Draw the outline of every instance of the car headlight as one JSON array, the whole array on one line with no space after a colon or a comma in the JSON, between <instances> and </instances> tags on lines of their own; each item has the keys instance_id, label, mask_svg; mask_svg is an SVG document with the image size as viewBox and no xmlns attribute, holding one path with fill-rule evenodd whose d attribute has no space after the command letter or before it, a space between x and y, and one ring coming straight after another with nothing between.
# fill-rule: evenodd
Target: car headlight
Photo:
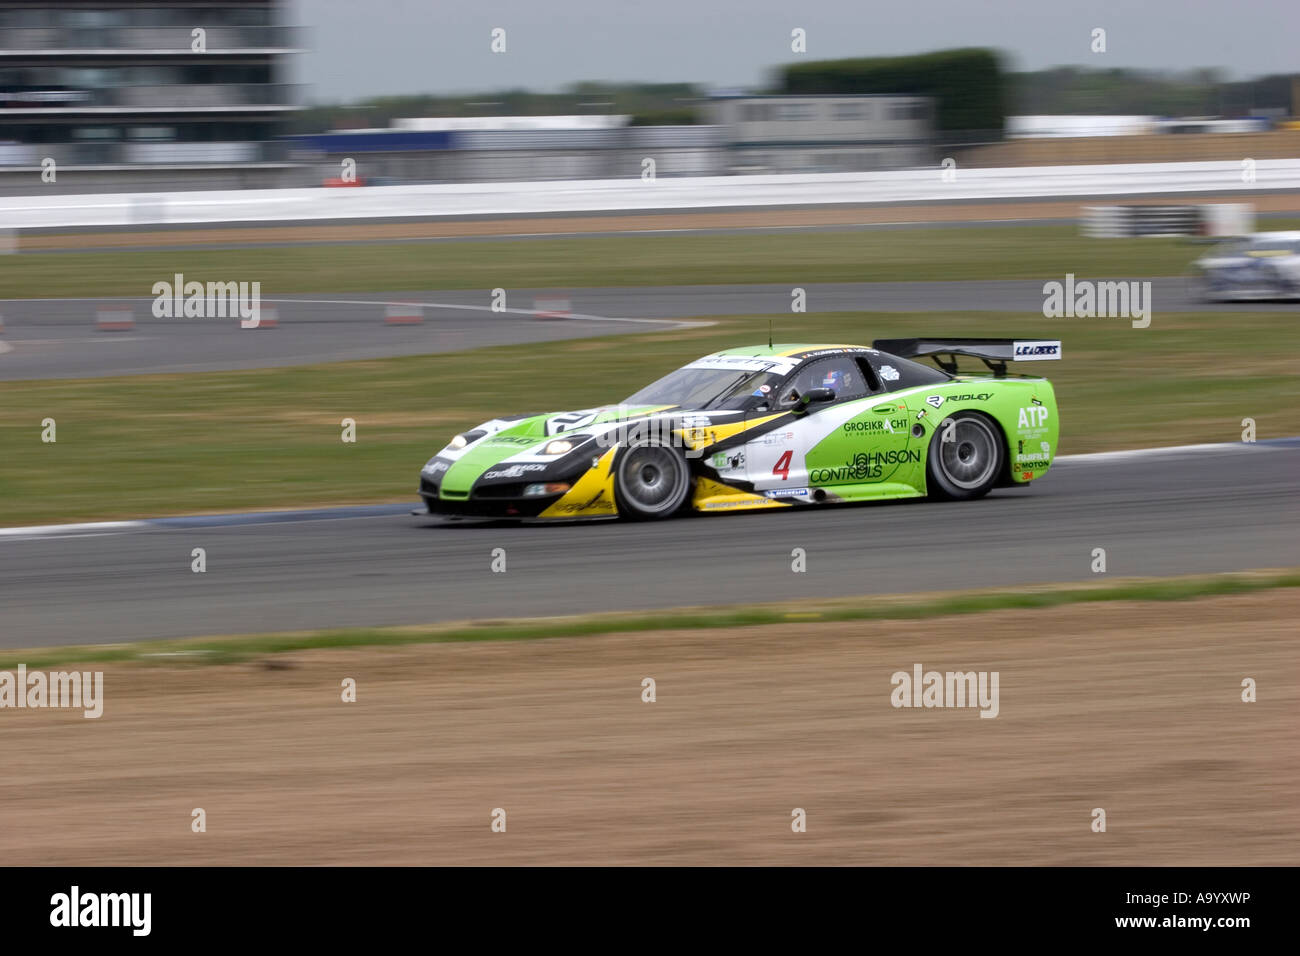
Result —
<instances>
[{"instance_id":1,"label":"car headlight","mask_svg":"<svg viewBox=\"0 0 1300 956\"><path fill-rule=\"evenodd\" d=\"M568 491L572 486L568 483L561 482L559 483L537 483L529 484L524 488L523 495L526 497L539 496L544 496L563 493Z\"/></svg>"},{"instance_id":2,"label":"car headlight","mask_svg":"<svg viewBox=\"0 0 1300 956\"><path fill-rule=\"evenodd\" d=\"M561 455L566 454L581 445L591 437L587 435L581 435L554 439L547 443L542 450L543 455Z\"/></svg>"},{"instance_id":3,"label":"car headlight","mask_svg":"<svg viewBox=\"0 0 1300 956\"><path fill-rule=\"evenodd\" d=\"M469 444L485 436L488 433L482 429L477 429L455 435L449 443L448 448L455 450L461 450Z\"/></svg>"}]
</instances>

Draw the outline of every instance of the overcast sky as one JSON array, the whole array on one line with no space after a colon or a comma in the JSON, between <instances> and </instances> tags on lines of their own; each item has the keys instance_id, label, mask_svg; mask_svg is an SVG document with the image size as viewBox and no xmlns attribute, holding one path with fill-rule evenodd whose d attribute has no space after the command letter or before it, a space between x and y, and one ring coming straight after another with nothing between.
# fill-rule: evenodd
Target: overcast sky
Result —
<instances>
[{"instance_id":1,"label":"overcast sky","mask_svg":"<svg viewBox=\"0 0 1300 956\"><path fill-rule=\"evenodd\" d=\"M1012 69L1034 69L1065 64L1156 69L1223 68L1231 78L1300 71L1300 0L817 0L289 0L290 22L307 27L309 53L296 58L297 81L308 84L307 102L346 101L375 95L464 92L519 88L553 92L574 81L688 81L715 87L751 87L763 82L770 67L796 60L904 54L958 46L989 46L1003 51ZM506 53L490 52L491 30L497 26L506 30ZM807 54L791 52L791 30L806 30ZM1107 53L1091 52L1092 30L1105 28Z\"/></svg>"}]
</instances>

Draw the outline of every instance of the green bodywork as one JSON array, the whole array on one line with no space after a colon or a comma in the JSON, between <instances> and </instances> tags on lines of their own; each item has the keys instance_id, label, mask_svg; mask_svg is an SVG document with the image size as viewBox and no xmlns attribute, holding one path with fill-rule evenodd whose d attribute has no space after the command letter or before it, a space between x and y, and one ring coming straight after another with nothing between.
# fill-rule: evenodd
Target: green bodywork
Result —
<instances>
[{"instance_id":1,"label":"green bodywork","mask_svg":"<svg viewBox=\"0 0 1300 956\"><path fill-rule=\"evenodd\" d=\"M449 445L426 468L441 460L440 499L465 499L480 479L540 481L539 456L549 443L568 434L599 434L629 420L674 422L671 437L683 441L699 484L691 503L699 510L723 510L804 505L825 502L917 497L927 494L927 461L936 433L957 413L977 413L992 421L1005 446L1004 481L1020 485L1043 476L1056 455L1060 420L1053 388L1046 379L1020 375L958 375L950 380L898 389L799 411L775 408L729 413L664 406L610 406L567 413L550 413L484 423L487 434L457 453ZM799 364L798 353L854 349L861 358L861 346L778 345L773 347L732 349L709 356L763 359ZM594 470L598 454L586 459ZM895 358L874 351L877 360Z\"/></svg>"}]
</instances>

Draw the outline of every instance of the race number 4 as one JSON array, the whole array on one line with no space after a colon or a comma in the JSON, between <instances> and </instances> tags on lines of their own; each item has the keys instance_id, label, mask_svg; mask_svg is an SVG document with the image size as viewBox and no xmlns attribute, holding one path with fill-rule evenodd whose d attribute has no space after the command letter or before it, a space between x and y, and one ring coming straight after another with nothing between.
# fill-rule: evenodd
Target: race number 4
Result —
<instances>
[{"instance_id":1,"label":"race number 4","mask_svg":"<svg viewBox=\"0 0 1300 956\"><path fill-rule=\"evenodd\" d=\"M774 466L772 474L779 475L783 481L787 480L792 459L792 450L786 450L779 458Z\"/></svg>"}]
</instances>

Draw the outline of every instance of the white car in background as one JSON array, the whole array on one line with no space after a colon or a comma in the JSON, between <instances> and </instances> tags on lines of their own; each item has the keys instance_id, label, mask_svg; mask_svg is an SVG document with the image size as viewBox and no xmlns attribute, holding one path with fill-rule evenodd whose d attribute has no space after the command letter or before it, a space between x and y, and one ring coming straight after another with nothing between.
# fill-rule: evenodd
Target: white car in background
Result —
<instances>
[{"instance_id":1,"label":"white car in background","mask_svg":"<svg viewBox=\"0 0 1300 956\"><path fill-rule=\"evenodd\" d=\"M1300 297L1300 231L1286 232L1263 232L1225 241L1194 262L1196 280L1202 296L1210 300L1294 298Z\"/></svg>"}]
</instances>

